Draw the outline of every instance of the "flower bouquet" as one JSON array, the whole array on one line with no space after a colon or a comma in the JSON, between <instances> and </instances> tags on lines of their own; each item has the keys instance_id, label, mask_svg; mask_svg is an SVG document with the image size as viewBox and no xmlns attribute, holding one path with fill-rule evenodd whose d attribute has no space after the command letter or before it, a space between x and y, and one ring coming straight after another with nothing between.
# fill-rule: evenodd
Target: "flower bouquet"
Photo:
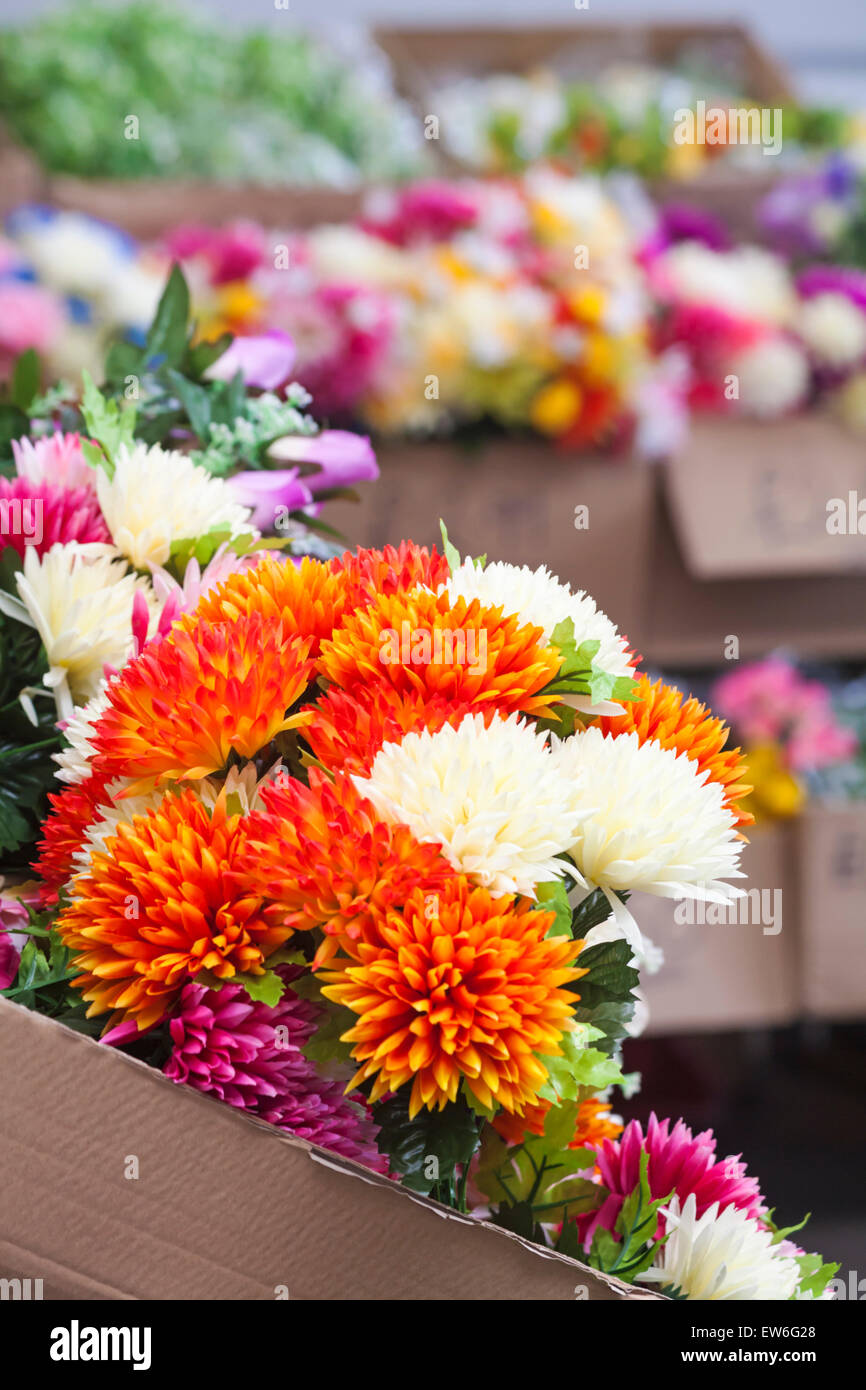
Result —
<instances>
[{"instance_id":1,"label":"flower bouquet","mask_svg":"<svg viewBox=\"0 0 866 1390\"><path fill-rule=\"evenodd\" d=\"M228 334L207 345L194 342L186 281L174 268L143 343L115 342L107 350L102 391L86 371L81 389L61 383L43 390L40 362L32 348L16 359L0 410L0 759L0 861L6 869L26 865L50 787L68 779L68 760L86 709L102 708L105 683L156 634L167 632L179 613L193 606L221 578L249 567L269 548L295 556L333 553L332 531L319 515L329 497L354 495L349 484L378 475L368 440L342 431L321 431L305 410L311 398L298 384L288 384L279 395L267 388L291 378L292 340L278 334L234 345Z\"/></svg>"},{"instance_id":2,"label":"flower bouquet","mask_svg":"<svg viewBox=\"0 0 866 1390\"><path fill-rule=\"evenodd\" d=\"M459 557L443 529L444 555L411 544L286 565L271 555L227 577L110 675L98 701L78 716L63 763L69 786L55 797L39 843L37 900L11 947L18 956L5 996L146 1060L174 1081L390 1176L413 1190L632 1282L649 1283L679 1299L785 1299L823 1296L834 1270L790 1240L739 1158L718 1158L713 1137L667 1121L622 1126L615 1113L616 1088L631 1095L638 1079L622 1072L622 1042L633 1027L638 970L654 953L631 913L630 892L726 900L737 892L746 788L724 725L704 707L642 674L625 638L593 601L547 572Z\"/></svg>"}]
</instances>

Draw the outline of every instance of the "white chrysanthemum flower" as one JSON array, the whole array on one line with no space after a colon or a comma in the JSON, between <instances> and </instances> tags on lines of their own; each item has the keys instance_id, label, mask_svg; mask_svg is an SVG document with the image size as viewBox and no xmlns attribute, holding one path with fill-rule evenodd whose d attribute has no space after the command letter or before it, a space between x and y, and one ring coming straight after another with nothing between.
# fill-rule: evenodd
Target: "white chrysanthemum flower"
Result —
<instances>
[{"instance_id":1,"label":"white chrysanthemum flower","mask_svg":"<svg viewBox=\"0 0 866 1390\"><path fill-rule=\"evenodd\" d=\"M105 664L120 669L133 651L132 612L136 592L142 592L153 616L157 610L148 580L131 573L126 562L113 547L97 543L56 543L40 557L32 547L27 547L22 570L15 577L25 616L39 632L50 669L43 679L45 684L54 690L60 719L71 718L76 703L83 704L98 694Z\"/></svg>"},{"instance_id":2,"label":"white chrysanthemum flower","mask_svg":"<svg viewBox=\"0 0 866 1390\"><path fill-rule=\"evenodd\" d=\"M694 761L652 741L641 744L636 733L610 736L594 726L554 745L553 756L565 774L575 782L574 805L596 808L583 818L569 852L586 880L611 894L628 889L666 897L692 897L724 902L737 891L723 879L743 876L738 867L742 843L737 837L735 818L724 804L723 789L698 769Z\"/></svg>"},{"instance_id":3,"label":"white chrysanthemum flower","mask_svg":"<svg viewBox=\"0 0 866 1390\"><path fill-rule=\"evenodd\" d=\"M183 454L139 443L130 448L123 444L115 454L113 478L101 469L97 481L98 500L115 545L139 569L165 564L169 559L173 541L200 536L215 528L226 528L233 537L252 530L250 509L237 503L231 490L223 479L214 477Z\"/></svg>"},{"instance_id":4,"label":"white chrysanthemum flower","mask_svg":"<svg viewBox=\"0 0 866 1390\"><path fill-rule=\"evenodd\" d=\"M731 362L731 371L738 381L740 408L746 413L763 419L776 417L797 406L804 398L809 386L810 375L808 362L803 352L796 344L781 336L770 336L761 339L737 355Z\"/></svg>"},{"instance_id":5,"label":"white chrysanthemum flower","mask_svg":"<svg viewBox=\"0 0 866 1390\"><path fill-rule=\"evenodd\" d=\"M804 303L800 313L799 333L819 365L834 369L844 369L861 361L866 355L866 314L846 295L836 292L828 292L815 296Z\"/></svg>"},{"instance_id":6,"label":"white chrysanthemum flower","mask_svg":"<svg viewBox=\"0 0 866 1390\"><path fill-rule=\"evenodd\" d=\"M486 729L482 715L468 715L456 728L446 726L433 734L426 730L407 734L400 743L385 744L374 761L369 777L354 776L354 783L388 822L407 824L419 840L441 843L445 856L456 869L495 893L517 892L533 897L536 884L562 876L568 866L557 856L574 840L586 811L578 808L571 777L562 775L551 754L546 735L513 715L506 720L495 718Z\"/></svg>"},{"instance_id":7,"label":"white chrysanthemum flower","mask_svg":"<svg viewBox=\"0 0 866 1390\"><path fill-rule=\"evenodd\" d=\"M58 766L57 776L60 781L74 784L86 780L91 774L90 762L95 751L90 741L95 725L109 706L106 681L101 681L97 693L85 704L75 708L71 717L64 725L63 731L67 744L61 751L51 755Z\"/></svg>"},{"instance_id":8,"label":"white chrysanthemum flower","mask_svg":"<svg viewBox=\"0 0 866 1390\"><path fill-rule=\"evenodd\" d=\"M636 664L625 639L606 615L584 591L573 593L569 584L561 582L544 565L536 569L494 561L483 568L466 559L440 588L446 590L452 603L460 596L467 601L479 599L484 605L502 607L506 614L518 615L521 623L543 628L545 642L550 642L555 627L565 619L572 619L576 644L589 640L598 640L600 644L594 663L600 669L614 676L631 676ZM589 698L577 695L563 695L562 701L587 714L616 714L622 712L622 705L609 701L593 704Z\"/></svg>"},{"instance_id":9,"label":"white chrysanthemum flower","mask_svg":"<svg viewBox=\"0 0 866 1390\"><path fill-rule=\"evenodd\" d=\"M730 1205L720 1213L716 1202L697 1219L695 1194L690 1193L682 1209L678 1197L674 1197L667 1208L661 1208L670 1236L656 1254L657 1263L638 1276L639 1280L680 1289L690 1301L787 1301L795 1293L800 1277L799 1264L773 1245L773 1234L740 1209Z\"/></svg>"}]
</instances>

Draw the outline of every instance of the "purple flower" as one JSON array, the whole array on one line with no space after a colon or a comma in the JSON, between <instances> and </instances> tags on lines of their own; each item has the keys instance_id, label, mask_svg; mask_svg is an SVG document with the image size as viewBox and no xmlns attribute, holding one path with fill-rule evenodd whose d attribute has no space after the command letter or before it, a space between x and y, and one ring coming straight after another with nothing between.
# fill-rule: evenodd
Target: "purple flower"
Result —
<instances>
[{"instance_id":1,"label":"purple flower","mask_svg":"<svg viewBox=\"0 0 866 1390\"><path fill-rule=\"evenodd\" d=\"M271 470L251 470L240 472L226 481L240 504L252 508L252 523L259 531L266 532L273 530L278 513L282 509L293 511L307 506L314 500L310 488L300 478L300 468Z\"/></svg>"},{"instance_id":2,"label":"purple flower","mask_svg":"<svg viewBox=\"0 0 866 1390\"><path fill-rule=\"evenodd\" d=\"M866 272L851 268L826 265L816 265L810 267L799 275L796 282L796 287L800 296L807 299L825 293L837 293L845 296L866 314Z\"/></svg>"},{"instance_id":3,"label":"purple flower","mask_svg":"<svg viewBox=\"0 0 866 1390\"><path fill-rule=\"evenodd\" d=\"M330 489L350 486L356 482L378 479L379 471L375 454L368 437L341 430L326 430L313 437L286 436L276 441L268 450L270 458L317 466L318 472L305 474L305 481L312 494Z\"/></svg>"},{"instance_id":4,"label":"purple flower","mask_svg":"<svg viewBox=\"0 0 866 1390\"><path fill-rule=\"evenodd\" d=\"M295 362L295 344L290 335L280 330L274 329L258 336L236 337L226 351L208 370L206 375L210 380L230 381L240 369L246 387L263 390L275 390L288 380Z\"/></svg>"}]
</instances>

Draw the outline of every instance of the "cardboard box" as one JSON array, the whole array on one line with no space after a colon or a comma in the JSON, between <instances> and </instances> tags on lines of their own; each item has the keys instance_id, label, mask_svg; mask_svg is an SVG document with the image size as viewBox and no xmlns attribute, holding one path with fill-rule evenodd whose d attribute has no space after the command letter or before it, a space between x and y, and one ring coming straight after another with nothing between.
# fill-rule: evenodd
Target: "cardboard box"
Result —
<instances>
[{"instance_id":1,"label":"cardboard box","mask_svg":"<svg viewBox=\"0 0 866 1390\"><path fill-rule=\"evenodd\" d=\"M795 833L790 825L751 827L751 838L743 853L743 868L749 878L739 883L753 895L732 907L736 922L714 922L712 905L675 902L635 893L629 905L643 932L665 952L665 963L656 975L643 974L642 986L649 1008L648 1034L658 1035L775 1026L793 1022L801 1013L799 962L800 917L797 879L794 871Z\"/></svg>"},{"instance_id":2,"label":"cardboard box","mask_svg":"<svg viewBox=\"0 0 866 1390\"><path fill-rule=\"evenodd\" d=\"M798 885L802 908L801 988L805 1012L811 1017L840 1021L866 1018L866 805L860 802L822 804L813 801L798 820L796 828L797 845Z\"/></svg>"},{"instance_id":3,"label":"cardboard box","mask_svg":"<svg viewBox=\"0 0 866 1390\"><path fill-rule=\"evenodd\" d=\"M659 1295L621 1283L494 1227L457 1215L355 1165L173 1083L144 1064L0 998L0 1119L0 1277L42 1279L45 1298L109 1299L494 1300L655 1300Z\"/></svg>"},{"instance_id":4,"label":"cardboard box","mask_svg":"<svg viewBox=\"0 0 866 1390\"><path fill-rule=\"evenodd\" d=\"M329 503L328 521L356 544L379 546L410 538L420 543L441 545L439 519L445 519L450 537L462 555L487 553L490 559L534 567L542 563L577 589L587 589L623 631L633 637L643 612L651 533L654 481L652 469L629 461L561 453L542 440L497 439L472 451L452 441L376 444L381 476L375 487L363 489L359 503Z\"/></svg>"},{"instance_id":5,"label":"cardboard box","mask_svg":"<svg viewBox=\"0 0 866 1390\"><path fill-rule=\"evenodd\" d=\"M745 27L735 23L642 23L631 21L601 25L576 10L571 24L552 26L381 26L374 29L374 38L391 62L397 88L418 107L446 77L526 72L548 67L567 78L595 78L607 65L629 62L667 67L690 61L739 83L746 95L763 103L777 104L793 99L789 79L782 66L761 48Z\"/></svg>"}]
</instances>

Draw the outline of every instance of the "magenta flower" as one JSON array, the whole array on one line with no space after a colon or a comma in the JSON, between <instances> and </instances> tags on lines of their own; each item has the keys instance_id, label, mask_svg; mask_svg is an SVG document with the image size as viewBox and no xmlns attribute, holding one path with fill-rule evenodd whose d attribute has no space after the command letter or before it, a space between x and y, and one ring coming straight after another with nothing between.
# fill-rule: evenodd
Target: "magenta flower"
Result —
<instances>
[{"instance_id":1,"label":"magenta flower","mask_svg":"<svg viewBox=\"0 0 866 1390\"><path fill-rule=\"evenodd\" d=\"M236 337L226 351L207 371L207 377L216 380L229 381L240 371L247 388L273 391L284 385L291 375L295 360L295 345L290 335L276 328L258 336Z\"/></svg>"},{"instance_id":2,"label":"magenta flower","mask_svg":"<svg viewBox=\"0 0 866 1390\"><path fill-rule=\"evenodd\" d=\"M316 436L285 436L269 447L269 457L284 461L316 465L319 471L303 475L305 484L313 494L334 488L350 486L357 482L375 479L380 475L375 454L368 437L341 430L325 430Z\"/></svg>"},{"instance_id":3,"label":"magenta flower","mask_svg":"<svg viewBox=\"0 0 866 1390\"><path fill-rule=\"evenodd\" d=\"M645 1150L649 1155L648 1178L653 1200L675 1192L683 1205L690 1194L695 1194L698 1218L717 1201L720 1211L732 1205L756 1218L764 1207L757 1179L746 1175L746 1166L738 1156L716 1159L716 1142L711 1130L694 1136L682 1120L678 1120L671 1131L671 1120L658 1121L654 1113L650 1116L646 1137L639 1122L631 1120L618 1140L606 1139L595 1149L602 1182L610 1194L598 1211L578 1218L581 1238L588 1250L597 1225L613 1231L624 1200L638 1186L640 1157ZM663 1234L663 1219L656 1234Z\"/></svg>"},{"instance_id":4,"label":"magenta flower","mask_svg":"<svg viewBox=\"0 0 866 1390\"><path fill-rule=\"evenodd\" d=\"M246 279L263 263L267 248L267 237L263 229L253 222L239 221L224 227L216 227L200 224L186 224L173 230L165 241L165 248L171 258L182 261L200 257L205 261L211 285L219 285Z\"/></svg>"},{"instance_id":5,"label":"magenta flower","mask_svg":"<svg viewBox=\"0 0 866 1390\"><path fill-rule=\"evenodd\" d=\"M289 1132L384 1173L388 1165L375 1145L376 1128L363 1106L345 1098L341 1082L323 1076L301 1051L314 1032L320 1008L288 989L275 1007L251 1001L242 986L226 985L216 992L191 983L182 992L179 1014L169 1024L173 1050L163 1072L172 1080L211 1095ZM297 970L282 969L284 979L297 978Z\"/></svg>"},{"instance_id":6,"label":"magenta flower","mask_svg":"<svg viewBox=\"0 0 866 1390\"><path fill-rule=\"evenodd\" d=\"M790 768L796 772L803 772L848 759L856 752L857 740L853 731L840 724L833 708L829 690L820 682L806 679L790 662L778 657L772 657L731 672L718 680L712 690L712 704L734 727L738 737L748 744L776 743L781 745Z\"/></svg>"},{"instance_id":7,"label":"magenta flower","mask_svg":"<svg viewBox=\"0 0 866 1390\"><path fill-rule=\"evenodd\" d=\"M475 224L480 210L478 202L469 196L463 187L442 181L430 180L418 183L398 192L376 193L369 199L361 225L364 230L395 245L404 246L421 243L448 241L459 231Z\"/></svg>"},{"instance_id":8,"label":"magenta flower","mask_svg":"<svg viewBox=\"0 0 866 1390\"><path fill-rule=\"evenodd\" d=\"M27 546L32 546L40 555L56 543L73 541L110 543L111 537L95 496L89 489L80 488L70 489L50 483L35 483L25 476L10 479L0 478L0 550L10 544L23 559Z\"/></svg>"},{"instance_id":9,"label":"magenta flower","mask_svg":"<svg viewBox=\"0 0 866 1390\"><path fill-rule=\"evenodd\" d=\"M20 929L27 926L29 920L26 902L37 903L37 897L28 895L24 899L0 893L0 991L9 988L15 980L18 971L21 951L27 940L27 935Z\"/></svg>"},{"instance_id":10,"label":"magenta flower","mask_svg":"<svg viewBox=\"0 0 866 1390\"><path fill-rule=\"evenodd\" d=\"M241 505L252 508L251 524L258 530L264 532L273 531L281 512L297 510L309 505L313 500L311 489L300 478L300 468L284 470L250 470L241 472L225 480Z\"/></svg>"},{"instance_id":11,"label":"magenta flower","mask_svg":"<svg viewBox=\"0 0 866 1390\"><path fill-rule=\"evenodd\" d=\"M855 268L826 265L816 265L808 268L797 277L796 288L801 297L806 299L825 293L837 293L845 296L862 311L866 314L866 272Z\"/></svg>"}]
</instances>

